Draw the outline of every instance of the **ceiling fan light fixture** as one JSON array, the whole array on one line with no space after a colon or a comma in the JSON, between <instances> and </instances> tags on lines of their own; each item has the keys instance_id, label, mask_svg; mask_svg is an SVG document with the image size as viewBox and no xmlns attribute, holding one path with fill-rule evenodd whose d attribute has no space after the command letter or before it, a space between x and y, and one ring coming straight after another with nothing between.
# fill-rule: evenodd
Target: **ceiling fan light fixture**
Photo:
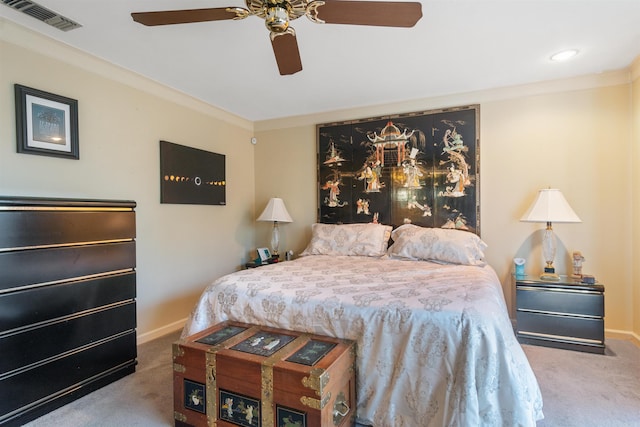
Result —
<instances>
[{"instance_id":1,"label":"ceiling fan light fixture","mask_svg":"<svg viewBox=\"0 0 640 427\"><path fill-rule=\"evenodd\" d=\"M266 27L272 32L277 33L282 33L286 32L289 27L289 16L288 9L284 6L287 4L280 4L276 5L267 7L265 22Z\"/></svg>"}]
</instances>

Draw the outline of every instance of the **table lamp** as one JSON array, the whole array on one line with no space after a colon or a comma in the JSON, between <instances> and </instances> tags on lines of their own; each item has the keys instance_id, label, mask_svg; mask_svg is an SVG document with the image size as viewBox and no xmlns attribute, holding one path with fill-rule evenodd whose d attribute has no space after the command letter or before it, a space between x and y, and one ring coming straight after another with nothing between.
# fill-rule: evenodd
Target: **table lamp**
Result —
<instances>
[{"instance_id":1,"label":"table lamp","mask_svg":"<svg viewBox=\"0 0 640 427\"><path fill-rule=\"evenodd\" d=\"M279 236L278 222L292 222L292 219L288 212L282 199L280 198L271 198L262 213L257 219L257 221L273 221L273 228L271 240L272 256L278 258Z\"/></svg>"},{"instance_id":2,"label":"table lamp","mask_svg":"<svg viewBox=\"0 0 640 427\"><path fill-rule=\"evenodd\" d=\"M559 276L555 272L553 264L556 252L556 240L552 228L552 222L577 223L581 221L566 200L559 189L540 189L535 201L529 209L521 219L521 221L528 222L546 222L546 229L544 233L542 246L544 259L546 263L543 274L541 276L541 280L559 280Z\"/></svg>"}]
</instances>

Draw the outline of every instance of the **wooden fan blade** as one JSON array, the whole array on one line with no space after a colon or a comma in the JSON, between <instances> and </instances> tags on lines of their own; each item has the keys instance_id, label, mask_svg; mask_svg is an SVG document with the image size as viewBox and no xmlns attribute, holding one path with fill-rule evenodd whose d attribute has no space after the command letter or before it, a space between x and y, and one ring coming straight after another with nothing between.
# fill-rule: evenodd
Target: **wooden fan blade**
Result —
<instances>
[{"instance_id":1,"label":"wooden fan blade","mask_svg":"<svg viewBox=\"0 0 640 427\"><path fill-rule=\"evenodd\" d=\"M302 70L302 65L295 34L289 33L277 36L272 41L272 45L278 66L281 75L289 75L294 74Z\"/></svg>"},{"instance_id":2,"label":"wooden fan blade","mask_svg":"<svg viewBox=\"0 0 640 427\"><path fill-rule=\"evenodd\" d=\"M202 22L233 19L238 15L233 11L227 11L227 8L208 8L206 9L176 10L170 11L139 12L131 14L133 20L144 25L151 26L176 24Z\"/></svg>"},{"instance_id":3,"label":"wooden fan blade","mask_svg":"<svg viewBox=\"0 0 640 427\"><path fill-rule=\"evenodd\" d=\"M342 0L325 0L325 4L317 8L317 17L326 23L335 24L345 24L398 27L413 27L422 16L421 7L421 3L417 2L356 1Z\"/></svg>"}]
</instances>

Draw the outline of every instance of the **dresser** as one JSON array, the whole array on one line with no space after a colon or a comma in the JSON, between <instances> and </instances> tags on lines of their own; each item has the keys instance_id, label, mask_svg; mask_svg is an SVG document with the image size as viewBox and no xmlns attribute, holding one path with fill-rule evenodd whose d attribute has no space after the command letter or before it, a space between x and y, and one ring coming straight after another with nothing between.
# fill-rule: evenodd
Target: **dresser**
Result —
<instances>
[{"instance_id":1,"label":"dresser","mask_svg":"<svg viewBox=\"0 0 640 427\"><path fill-rule=\"evenodd\" d=\"M521 343L531 344L603 354L605 349L604 332L604 285L600 283L586 284L567 276L560 276L560 281L546 281L534 276L517 276L515 280L516 284L516 307L517 337Z\"/></svg>"},{"instance_id":2,"label":"dresser","mask_svg":"<svg viewBox=\"0 0 640 427\"><path fill-rule=\"evenodd\" d=\"M136 302L135 201L119 201L0 197L0 426L19 426L136 370Z\"/></svg>"}]
</instances>

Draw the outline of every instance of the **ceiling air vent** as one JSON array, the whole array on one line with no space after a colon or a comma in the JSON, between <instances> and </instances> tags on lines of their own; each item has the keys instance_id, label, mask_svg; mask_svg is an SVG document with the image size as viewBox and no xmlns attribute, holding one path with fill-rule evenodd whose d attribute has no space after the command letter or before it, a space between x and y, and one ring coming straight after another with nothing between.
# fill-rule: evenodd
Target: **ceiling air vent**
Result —
<instances>
[{"instance_id":1,"label":"ceiling air vent","mask_svg":"<svg viewBox=\"0 0 640 427\"><path fill-rule=\"evenodd\" d=\"M81 25L68 18L60 15L30 0L0 0L6 5L63 31L67 31L81 27Z\"/></svg>"}]
</instances>

